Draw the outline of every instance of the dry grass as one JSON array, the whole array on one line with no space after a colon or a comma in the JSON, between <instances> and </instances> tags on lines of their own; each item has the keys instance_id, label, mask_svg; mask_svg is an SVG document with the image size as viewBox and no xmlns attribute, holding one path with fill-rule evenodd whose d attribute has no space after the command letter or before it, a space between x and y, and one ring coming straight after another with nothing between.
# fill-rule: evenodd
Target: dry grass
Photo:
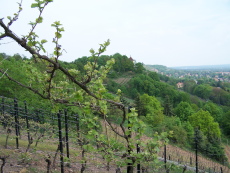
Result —
<instances>
[{"instance_id":1,"label":"dry grass","mask_svg":"<svg viewBox=\"0 0 230 173\"><path fill-rule=\"evenodd\" d=\"M230 146L225 145L225 152L229 162L230 162Z\"/></svg>"}]
</instances>

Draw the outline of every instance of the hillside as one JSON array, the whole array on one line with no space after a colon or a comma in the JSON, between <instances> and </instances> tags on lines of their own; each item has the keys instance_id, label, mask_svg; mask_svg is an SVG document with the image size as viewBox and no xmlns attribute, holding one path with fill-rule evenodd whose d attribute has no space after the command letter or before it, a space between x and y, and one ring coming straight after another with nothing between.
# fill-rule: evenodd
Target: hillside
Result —
<instances>
[{"instance_id":1,"label":"hillside","mask_svg":"<svg viewBox=\"0 0 230 173\"><path fill-rule=\"evenodd\" d=\"M77 119L77 123L73 126L76 133L70 134L83 142L80 146L82 158L84 158L84 154L92 150L96 152L107 161L112 160L118 166L125 167L122 163L126 163L130 158L132 153L125 148L136 145L135 136L129 136L130 130L143 136L147 136L153 143L143 140L143 153L147 155L141 155L144 163L149 164L153 162L156 158L153 153L157 153L162 146L164 140L169 139L169 148L183 155L185 151L172 146L177 146L185 149L188 151L194 151L194 136L197 140L197 144L200 154L224 166L228 166L227 153L223 148L223 143L220 142L222 138L229 138L229 127L228 123L230 112L229 91L225 82L219 81L211 83L208 79L197 82L190 78L179 81L172 77L145 69L144 64L134 62L126 56L118 54L109 56L93 57L86 57L80 58L70 63L60 61L59 63L63 68L62 70L70 76L66 77L62 72L58 71L54 73L49 69L53 66L43 66L43 61L34 63L34 59L24 59L19 56L9 57L1 63L1 68L13 67L6 72L14 79L19 81L23 84L29 84L27 88L34 87L33 93L27 89L12 82L4 74L0 81L0 86L8 86L6 87L0 87L0 93L5 97L1 97L4 104L4 98L10 97L12 98L17 97L19 101L25 100L32 106L36 106L35 117L40 114L44 116L32 120L40 123L39 127L46 123L58 125L57 119L48 120L51 114L46 115L40 112L39 108L45 109L45 112L57 112L61 109L65 109L69 111L70 115L81 115ZM98 118L102 118L106 119L107 125L107 131L111 130L123 139L121 143L116 138L109 138L108 134L102 135L101 130L104 128L97 122ZM174 162L188 162L188 160L169 151L168 159L175 158ZM121 134L118 128L113 127L111 124L119 124L122 130ZM41 102L41 97L47 98L47 92L51 99ZM177 82L183 82L184 86L181 88L177 88ZM93 149L97 145L103 145L102 149ZM125 151L121 155L117 156L117 151ZM76 122L76 117L70 117L71 121ZM192 156L190 166L194 163L194 156ZM151 153L151 158L147 159L148 152ZM80 82L80 85L76 87L76 80ZM43 73L45 68L49 75ZM161 142L154 143L155 138ZM24 102L19 104L25 108ZM56 126L55 133L57 135L58 130ZM82 162L82 169L86 169ZM167 70L163 65L161 69ZM0 119L5 123L5 118ZM88 92L90 88L94 92ZM121 163L117 163L117 159L121 161ZM152 146L150 151L148 145ZM135 111L128 108L135 108ZM3 59L6 55L2 54ZM110 71L106 70L111 67ZM52 78L53 82L49 83ZM138 153L135 158L139 157ZM85 89L84 93L81 89ZM12 103L16 101L8 101ZM205 158L204 160L209 163ZM40 94L40 96L34 94ZM5 133L7 137L7 131Z\"/></svg>"}]
</instances>

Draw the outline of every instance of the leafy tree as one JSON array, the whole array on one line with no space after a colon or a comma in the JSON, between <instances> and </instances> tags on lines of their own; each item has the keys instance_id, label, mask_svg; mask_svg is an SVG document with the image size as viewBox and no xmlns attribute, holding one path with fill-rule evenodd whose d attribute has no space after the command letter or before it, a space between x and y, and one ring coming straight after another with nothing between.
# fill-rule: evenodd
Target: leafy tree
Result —
<instances>
[{"instance_id":1,"label":"leafy tree","mask_svg":"<svg viewBox=\"0 0 230 173\"><path fill-rule=\"evenodd\" d=\"M187 121L188 117L194 113L195 113L193 109L189 103L183 101L179 103L174 110L174 114L179 117L182 121Z\"/></svg>"},{"instance_id":2,"label":"leafy tree","mask_svg":"<svg viewBox=\"0 0 230 173\"><path fill-rule=\"evenodd\" d=\"M210 100L211 100L215 103L221 105L229 106L230 104L230 93L226 91L225 91L222 89L217 87L213 87L212 94L211 92Z\"/></svg>"},{"instance_id":3,"label":"leafy tree","mask_svg":"<svg viewBox=\"0 0 230 173\"><path fill-rule=\"evenodd\" d=\"M229 111L227 112L223 115L223 117L221 122L223 129L224 133L228 136L230 136L230 111Z\"/></svg>"},{"instance_id":4,"label":"leafy tree","mask_svg":"<svg viewBox=\"0 0 230 173\"><path fill-rule=\"evenodd\" d=\"M187 142L188 138L188 135L186 130L183 125L181 121L178 117L172 116L170 117L166 116L163 121L159 124L157 124L154 128L153 126L153 130L156 130L158 132L167 131L171 131L172 133L172 134L169 138L171 142L179 144L184 146Z\"/></svg>"},{"instance_id":5,"label":"leafy tree","mask_svg":"<svg viewBox=\"0 0 230 173\"><path fill-rule=\"evenodd\" d=\"M214 121L214 119L210 114L208 111L201 110L197 112L188 117L188 119L191 124L194 128L198 127L207 137L220 138L221 134L220 128L218 123Z\"/></svg>"},{"instance_id":6,"label":"leafy tree","mask_svg":"<svg viewBox=\"0 0 230 173\"><path fill-rule=\"evenodd\" d=\"M189 92L187 93L192 93L196 85L196 82L193 80L187 80L189 81L185 81L184 84L184 91Z\"/></svg>"},{"instance_id":7,"label":"leafy tree","mask_svg":"<svg viewBox=\"0 0 230 173\"><path fill-rule=\"evenodd\" d=\"M146 117L146 119L150 125L154 127L155 126L163 121L164 117L163 112L163 108L160 103L154 96L150 96L146 94L144 94L140 96L140 102L139 100L140 107L139 114L142 116Z\"/></svg>"},{"instance_id":8,"label":"leafy tree","mask_svg":"<svg viewBox=\"0 0 230 173\"><path fill-rule=\"evenodd\" d=\"M208 99L210 96L212 89L212 87L210 85L206 84L202 84L197 86L194 88L194 89L193 93L199 97L203 98L204 99Z\"/></svg>"},{"instance_id":9,"label":"leafy tree","mask_svg":"<svg viewBox=\"0 0 230 173\"><path fill-rule=\"evenodd\" d=\"M88 57L84 56L81 58L79 58L72 62L72 64L75 66L72 68L75 68L79 70L80 72L84 72L84 67L87 63L88 59ZM72 69L71 67L70 69Z\"/></svg>"},{"instance_id":10,"label":"leafy tree","mask_svg":"<svg viewBox=\"0 0 230 173\"><path fill-rule=\"evenodd\" d=\"M210 101L208 102L206 102L202 109L209 112L212 117L213 117L215 121L220 122L221 122L223 114L223 112L222 108Z\"/></svg>"},{"instance_id":11,"label":"leafy tree","mask_svg":"<svg viewBox=\"0 0 230 173\"><path fill-rule=\"evenodd\" d=\"M155 72L149 72L148 75L150 77L154 80L156 81L160 81L159 75Z\"/></svg>"},{"instance_id":12,"label":"leafy tree","mask_svg":"<svg viewBox=\"0 0 230 173\"><path fill-rule=\"evenodd\" d=\"M114 67L113 65L113 70L117 72L122 73L130 71L134 71L134 65L133 61L130 60L127 56L119 54L120 53L117 53L113 55L112 58L114 58L115 62Z\"/></svg>"},{"instance_id":13,"label":"leafy tree","mask_svg":"<svg viewBox=\"0 0 230 173\"><path fill-rule=\"evenodd\" d=\"M135 64L134 67L136 73L140 74L144 72L145 70L144 65L143 67L143 63L139 63L139 62Z\"/></svg>"},{"instance_id":14,"label":"leafy tree","mask_svg":"<svg viewBox=\"0 0 230 173\"><path fill-rule=\"evenodd\" d=\"M193 141L194 137L193 139L194 135L194 129L190 123L189 121L186 121L182 123L183 128L186 130L187 134L187 138L189 143L192 144L194 140Z\"/></svg>"},{"instance_id":15,"label":"leafy tree","mask_svg":"<svg viewBox=\"0 0 230 173\"><path fill-rule=\"evenodd\" d=\"M224 150L220 142L221 141L217 139L209 136L208 138L202 131L201 131L197 129L196 128L196 132L195 136L197 140L198 148L199 151L205 155L215 160L224 164L227 160L227 158L224 152ZM194 145L193 146L194 148Z\"/></svg>"},{"instance_id":16,"label":"leafy tree","mask_svg":"<svg viewBox=\"0 0 230 173\"><path fill-rule=\"evenodd\" d=\"M164 106L164 113L166 116L170 116L174 115L173 110L173 105L171 100L168 95L166 95L163 106Z\"/></svg>"}]
</instances>

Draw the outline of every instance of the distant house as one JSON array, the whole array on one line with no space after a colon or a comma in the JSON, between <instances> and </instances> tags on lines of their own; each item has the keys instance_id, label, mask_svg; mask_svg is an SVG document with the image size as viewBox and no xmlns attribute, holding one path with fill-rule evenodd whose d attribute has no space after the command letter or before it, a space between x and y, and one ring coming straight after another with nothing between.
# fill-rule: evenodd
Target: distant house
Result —
<instances>
[{"instance_id":1,"label":"distant house","mask_svg":"<svg viewBox=\"0 0 230 173\"><path fill-rule=\"evenodd\" d=\"M130 59L135 65L136 61L136 59L135 61L130 55L129 61Z\"/></svg>"},{"instance_id":2,"label":"distant house","mask_svg":"<svg viewBox=\"0 0 230 173\"><path fill-rule=\"evenodd\" d=\"M219 78L215 77L214 79L217 83L219 80Z\"/></svg>"},{"instance_id":3,"label":"distant house","mask_svg":"<svg viewBox=\"0 0 230 173\"><path fill-rule=\"evenodd\" d=\"M177 88L183 88L184 87L184 83L180 82L177 83Z\"/></svg>"}]
</instances>

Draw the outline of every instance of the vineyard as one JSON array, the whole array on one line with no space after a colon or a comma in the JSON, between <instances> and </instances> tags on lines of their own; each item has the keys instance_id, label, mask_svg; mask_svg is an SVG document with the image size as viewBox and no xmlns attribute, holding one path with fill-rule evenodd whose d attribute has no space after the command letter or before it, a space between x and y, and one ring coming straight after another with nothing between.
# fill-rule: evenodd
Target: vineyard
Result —
<instances>
[{"instance_id":1,"label":"vineyard","mask_svg":"<svg viewBox=\"0 0 230 173\"><path fill-rule=\"evenodd\" d=\"M110 138L115 140L108 146L97 141L97 136L93 139L84 139L84 120L81 115L68 112L68 109L54 113L47 111L30 107L26 102L22 102L12 99L1 97L0 116L1 123L0 130L1 134L0 141L0 146L1 172L58 172L93 172L97 173L110 172L126 172L126 163L122 162L121 158L125 157L123 150L118 143L123 143L123 139L109 129L107 123L101 119L96 121L100 123L100 127L96 129ZM172 145L168 145L159 149L157 155L159 162L146 161L146 163L140 163L135 166L135 170L138 171L138 165L142 172L163 172L167 171L174 172L196 172L196 167L199 172L211 172L209 173L220 172L229 173L230 169L227 167L228 163L221 164L214 162L209 159L196 155L194 151L186 151ZM107 147L114 148L113 157L106 151ZM142 137L141 140L148 141L150 137ZM114 124L113 127L119 130L118 126Z\"/></svg>"}]
</instances>

